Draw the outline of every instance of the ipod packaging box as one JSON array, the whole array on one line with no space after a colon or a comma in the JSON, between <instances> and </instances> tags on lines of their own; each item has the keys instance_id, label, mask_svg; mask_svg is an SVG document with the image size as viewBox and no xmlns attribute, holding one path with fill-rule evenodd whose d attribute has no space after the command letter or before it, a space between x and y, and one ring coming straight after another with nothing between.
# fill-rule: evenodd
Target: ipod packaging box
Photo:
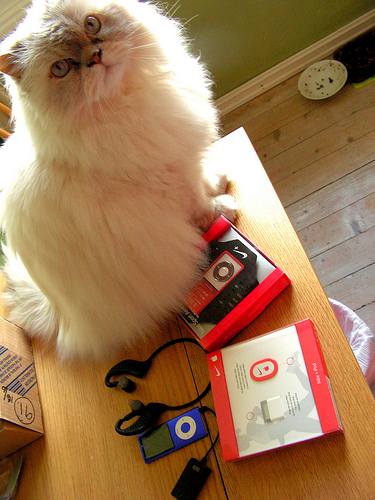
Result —
<instances>
[{"instance_id":1,"label":"ipod packaging box","mask_svg":"<svg viewBox=\"0 0 375 500\"><path fill-rule=\"evenodd\" d=\"M208 254L209 266L202 278L193 289L186 300L185 305L180 315L184 322L198 339L205 350L209 352L227 344L231 338L244 328L260 314L269 304L276 297L290 284L290 280L283 271L279 268L244 235L222 216L205 233L204 238L208 245Z\"/></svg>"},{"instance_id":2,"label":"ipod packaging box","mask_svg":"<svg viewBox=\"0 0 375 500\"><path fill-rule=\"evenodd\" d=\"M208 365L219 429L222 452L225 460L232 461L320 437L327 434L343 431L333 396L325 364L313 324L310 320L304 320L293 325L222 349L208 354Z\"/></svg>"},{"instance_id":3,"label":"ipod packaging box","mask_svg":"<svg viewBox=\"0 0 375 500\"><path fill-rule=\"evenodd\" d=\"M42 436L43 430L41 411L31 344L22 329L0 317L0 459Z\"/></svg>"}]
</instances>

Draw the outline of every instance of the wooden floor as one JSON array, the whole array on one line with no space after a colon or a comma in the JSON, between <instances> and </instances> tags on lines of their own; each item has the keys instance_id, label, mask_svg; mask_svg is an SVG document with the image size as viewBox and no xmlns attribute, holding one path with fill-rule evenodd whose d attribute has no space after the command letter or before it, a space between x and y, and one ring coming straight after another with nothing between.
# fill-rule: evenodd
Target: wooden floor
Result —
<instances>
[{"instance_id":1,"label":"wooden floor","mask_svg":"<svg viewBox=\"0 0 375 500\"><path fill-rule=\"evenodd\" d=\"M375 83L359 90L348 85L333 99L322 101L308 101L297 93L297 75L229 114L223 120L223 131L227 133L241 126L245 128L298 234L328 296L343 302L355 311L375 331Z\"/></svg>"}]
</instances>

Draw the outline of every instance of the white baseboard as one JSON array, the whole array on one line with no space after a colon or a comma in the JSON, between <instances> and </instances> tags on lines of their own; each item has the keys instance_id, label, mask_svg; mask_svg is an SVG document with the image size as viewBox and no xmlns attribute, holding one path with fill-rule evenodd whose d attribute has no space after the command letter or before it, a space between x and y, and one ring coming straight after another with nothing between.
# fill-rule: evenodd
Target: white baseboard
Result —
<instances>
[{"instance_id":1,"label":"white baseboard","mask_svg":"<svg viewBox=\"0 0 375 500\"><path fill-rule=\"evenodd\" d=\"M331 54L337 49L346 43L375 26L375 8L365 14L339 29L338 30L278 64L216 100L216 105L222 115L224 115L282 82L298 73L311 64L324 58Z\"/></svg>"}]
</instances>

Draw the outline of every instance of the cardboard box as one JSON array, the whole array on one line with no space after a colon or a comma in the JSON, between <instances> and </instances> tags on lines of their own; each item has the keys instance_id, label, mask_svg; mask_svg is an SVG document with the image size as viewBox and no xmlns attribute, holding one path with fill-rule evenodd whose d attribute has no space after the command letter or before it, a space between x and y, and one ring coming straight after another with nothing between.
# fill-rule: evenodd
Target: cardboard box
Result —
<instances>
[{"instance_id":1,"label":"cardboard box","mask_svg":"<svg viewBox=\"0 0 375 500\"><path fill-rule=\"evenodd\" d=\"M342 431L342 427L333 396L325 364L313 323L308 319L293 325L259 337L224 348L208 355L208 365L219 429L222 453L225 460L234 461L275 449L320 437L327 434Z\"/></svg>"},{"instance_id":2,"label":"cardboard box","mask_svg":"<svg viewBox=\"0 0 375 500\"><path fill-rule=\"evenodd\" d=\"M42 436L43 428L40 404L36 377L31 345L23 330L0 317L0 459Z\"/></svg>"},{"instance_id":3,"label":"cardboard box","mask_svg":"<svg viewBox=\"0 0 375 500\"><path fill-rule=\"evenodd\" d=\"M180 317L198 339L205 350L209 352L225 345L240 331L250 323L290 284L290 280L282 270L277 266L243 234L224 217L220 217L203 237L209 245L209 266L201 280L194 288L186 301Z\"/></svg>"}]
</instances>

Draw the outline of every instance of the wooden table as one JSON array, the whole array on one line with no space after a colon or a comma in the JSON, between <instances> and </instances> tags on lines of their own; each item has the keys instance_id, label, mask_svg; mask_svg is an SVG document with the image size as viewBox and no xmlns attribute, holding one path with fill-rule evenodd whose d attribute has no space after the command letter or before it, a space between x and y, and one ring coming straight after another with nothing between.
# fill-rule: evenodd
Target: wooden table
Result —
<instances>
[{"instance_id":1,"label":"wooden table","mask_svg":"<svg viewBox=\"0 0 375 500\"><path fill-rule=\"evenodd\" d=\"M375 402L356 361L336 320L321 286L256 154L242 129L220 140L213 155L232 168L234 179L233 191L240 204L238 227L288 273L293 283L237 340L276 329L307 317L313 320L317 328L345 430L345 435L337 435L292 447L241 462L228 464L223 462L219 445L209 461L213 472L201 495L201 499L308 499L375 499ZM19 500L144 499L166 499L189 458L202 457L209 444L206 439L149 465L143 464L135 439L119 437L112 428L118 418L128 412L127 394L105 388L103 381L107 369L122 356L100 363L75 363L63 364L56 359L55 352L34 341L34 350L46 435L25 449L25 463L18 495ZM136 397L144 401L182 402L195 396L197 387L202 390L208 378L204 354L198 348L178 346L162 354L146 380L139 383ZM123 357L143 358L164 340L181 336L180 328L175 321L145 342L123 353ZM211 418L209 427L215 432L215 422ZM210 394L204 403L213 405Z\"/></svg>"}]
</instances>

